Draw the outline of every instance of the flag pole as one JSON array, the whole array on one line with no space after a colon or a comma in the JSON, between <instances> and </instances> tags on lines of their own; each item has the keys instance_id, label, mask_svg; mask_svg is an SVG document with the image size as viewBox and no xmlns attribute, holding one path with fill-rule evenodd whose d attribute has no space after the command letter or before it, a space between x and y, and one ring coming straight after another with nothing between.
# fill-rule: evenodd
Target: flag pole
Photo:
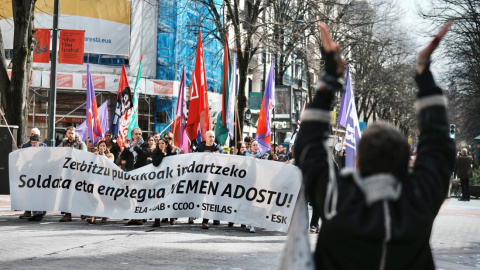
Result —
<instances>
[{"instance_id":1,"label":"flag pole","mask_svg":"<svg viewBox=\"0 0 480 270\"><path fill-rule=\"evenodd\" d=\"M235 106L235 113L237 121L236 122L236 127L238 131L238 136L237 136L233 136L236 138L235 143L235 147L237 147L237 143L238 137L239 136L242 137L242 135L240 127L240 120L239 118L238 107L239 106ZM237 101L236 102L237 105L238 105L238 100L236 96ZM240 139L243 140L243 138ZM237 150L239 151L238 148Z\"/></svg>"},{"instance_id":2,"label":"flag pole","mask_svg":"<svg viewBox=\"0 0 480 270\"><path fill-rule=\"evenodd\" d=\"M273 128L273 143L276 143L275 138L276 132L276 128L274 120L275 120L275 112L274 108L272 108L273 116L272 120Z\"/></svg>"},{"instance_id":3,"label":"flag pole","mask_svg":"<svg viewBox=\"0 0 480 270\"><path fill-rule=\"evenodd\" d=\"M234 146L238 154L239 149L237 149L237 145L238 137L236 134L235 129L237 129L238 123L238 118L237 97L235 97L235 105L234 112L235 116L234 117L235 121L234 121Z\"/></svg>"},{"instance_id":4,"label":"flag pole","mask_svg":"<svg viewBox=\"0 0 480 270\"><path fill-rule=\"evenodd\" d=\"M335 143L335 142L337 135L337 131L339 126L338 122L337 122L335 130L335 132L332 145L332 154L334 149Z\"/></svg>"}]
</instances>

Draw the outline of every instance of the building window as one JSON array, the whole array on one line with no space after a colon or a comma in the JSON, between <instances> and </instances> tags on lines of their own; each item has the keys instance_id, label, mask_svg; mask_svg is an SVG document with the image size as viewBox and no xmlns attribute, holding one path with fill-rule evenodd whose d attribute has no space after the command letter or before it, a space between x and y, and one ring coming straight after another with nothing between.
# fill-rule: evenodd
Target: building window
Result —
<instances>
[{"instance_id":1,"label":"building window","mask_svg":"<svg viewBox=\"0 0 480 270\"><path fill-rule=\"evenodd\" d=\"M252 78L251 80L249 77L248 82L248 92L252 92L253 84Z\"/></svg>"}]
</instances>

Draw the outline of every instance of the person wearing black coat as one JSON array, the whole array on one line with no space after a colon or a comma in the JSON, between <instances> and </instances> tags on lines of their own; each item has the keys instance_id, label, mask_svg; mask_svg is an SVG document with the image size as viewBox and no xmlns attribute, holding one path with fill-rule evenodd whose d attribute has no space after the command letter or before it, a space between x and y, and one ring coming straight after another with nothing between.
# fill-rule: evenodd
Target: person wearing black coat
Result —
<instances>
[{"instance_id":1,"label":"person wearing black coat","mask_svg":"<svg viewBox=\"0 0 480 270\"><path fill-rule=\"evenodd\" d=\"M138 127L131 130L131 141L125 143L125 146L120 156L122 168L127 171L130 171L147 165L147 158L150 157L151 153L148 142L144 142L142 135L142 130ZM143 225L143 220L132 219L127 222L127 225Z\"/></svg>"},{"instance_id":2,"label":"person wearing black coat","mask_svg":"<svg viewBox=\"0 0 480 270\"><path fill-rule=\"evenodd\" d=\"M147 165L147 158L151 156L151 151L147 141L145 143L142 137L142 132L140 128L136 128L131 131L131 142L125 143L124 149L120 155L121 165L125 167L126 171L130 171Z\"/></svg>"},{"instance_id":3,"label":"person wearing black coat","mask_svg":"<svg viewBox=\"0 0 480 270\"><path fill-rule=\"evenodd\" d=\"M472 157L468 156L468 152L467 149L462 149L461 154L457 159L457 168L456 172L460 180L462 192L462 197L458 200L463 201L470 201L469 184L469 180L472 176L472 170L471 166L472 162Z\"/></svg>"},{"instance_id":4,"label":"person wearing black coat","mask_svg":"<svg viewBox=\"0 0 480 270\"><path fill-rule=\"evenodd\" d=\"M336 92L343 88L338 79L344 74L344 64L339 54L340 46L332 41L331 36L326 25L320 23L325 54L325 67L318 89L312 102L303 114L295 150L296 161L303 174L305 187L314 209L319 209L322 221L314 257L316 269L435 269L433 258L429 242L433 222L447 194L449 182L455 159L455 145L448 135L449 128L446 112L446 101L441 89L437 87L429 68L430 56L452 23L448 22L427 48L420 52L418 58L417 73L415 78L419 89L416 105L420 133L417 158L411 174L408 173L409 148L404 136L394 127L385 123L370 124L364 132L358 145L357 156L357 171L344 169L336 178L328 147L324 144L329 130L330 116L329 112Z\"/></svg>"}]
</instances>

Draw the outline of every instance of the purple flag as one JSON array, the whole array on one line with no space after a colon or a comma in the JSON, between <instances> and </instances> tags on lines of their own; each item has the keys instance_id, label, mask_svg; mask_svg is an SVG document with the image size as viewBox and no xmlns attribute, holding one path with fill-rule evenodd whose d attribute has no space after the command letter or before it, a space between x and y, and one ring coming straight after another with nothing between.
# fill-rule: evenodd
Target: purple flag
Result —
<instances>
[{"instance_id":1,"label":"purple flag","mask_svg":"<svg viewBox=\"0 0 480 270\"><path fill-rule=\"evenodd\" d=\"M350 79L349 67L347 65L347 74L345 84L345 91L342 97L341 105L338 117L338 124L343 127L346 128L348 103L347 103L350 99L351 84Z\"/></svg>"},{"instance_id":2,"label":"purple flag","mask_svg":"<svg viewBox=\"0 0 480 270\"><path fill-rule=\"evenodd\" d=\"M272 59L270 69L261 106L259 118L257 124L257 137L259 145L259 150L262 155L266 153L270 149L271 137L271 111L275 106L275 74L273 58Z\"/></svg>"},{"instance_id":3,"label":"purple flag","mask_svg":"<svg viewBox=\"0 0 480 270\"><path fill-rule=\"evenodd\" d=\"M344 140L346 147L345 168L355 168L355 160L358 144L361 138L361 134L359 122L356 108L354 100L353 89L351 85L351 80L349 70L347 70L347 75L346 88L344 96L346 97L345 100L346 113L345 114L345 126L346 131ZM338 123L343 126L341 122Z\"/></svg>"},{"instance_id":4,"label":"purple flag","mask_svg":"<svg viewBox=\"0 0 480 270\"><path fill-rule=\"evenodd\" d=\"M189 142L188 137L186 131L186 120L187 122L186 113L187 109L186 108L185 96L184 92L186 83L185 78L185 66L183 68L178 98L176 106L176 113L177 119L176 119L173 127L174 139L174 144L182 149L183 153L189 153Z\"/></svg>"},{"instance_id":5,"label":"purple flag","mask_svg":"<svg viewBox=\"0 0 480 270\"><path fill-rule=\"evenodd\" d=\"M96 142L102 138L104 134L108 129L109 122L108 109L108 100L107 100L98 108L98 112L100 120L100 125L102 129L103 132L102 137L97 137L94 142ZM76 135L80 137L83 142L88 138L87 131L86 121L85 121L80 124L80 125L76 127Z\"/></svg>"},{"instance_id":6,"label":"purple flag","mask_svg":"<svg viewBox=\"0 0 480 270\"><path fill-rule=\"evenodd\" d=\"M234 52L232 68L230 78L230 82L229 97L226 116L226 124L229 131L229 135L230 139L234 140L234 124L235 104L236 88L237 84L236 77L237 57L237 54L238 53Z\"/></svg>"}]
</instances>

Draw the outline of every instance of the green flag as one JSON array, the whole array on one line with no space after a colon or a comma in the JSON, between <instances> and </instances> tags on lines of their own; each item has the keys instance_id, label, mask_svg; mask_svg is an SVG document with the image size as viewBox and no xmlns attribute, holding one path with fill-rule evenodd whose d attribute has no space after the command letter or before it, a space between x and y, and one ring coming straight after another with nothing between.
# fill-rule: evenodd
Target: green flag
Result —
<instances>
[{"instance_id":1,"label":"green flag","mask_svg":"<svg viewBox=\"0 0 480 270\"><path fill-rule=\"evenodd\" d=\"M132 119L129 126L128 131L127 138L131 139L131 131L136 128L138 127L138 109L139 89L139 85L141 77L142 67L143 56L142 55L141 60L139 66L139 71L138 69L137 77L134 90L133 104L132 115Z\"/></svg>"},{"instance_id":2,"label":"green flag","mask_svg":"<svg viewBox=\"0 0 480 270\"><path fill-rule=\"evenodd\" d=\"M228 37L227 37L224 44L224 65L223 74L222 97L222 111L218 114L215 129L215 134L217 142L223 145L228 137L228 130L226 127L226 114L228 107L229 94L230 84L230 77L231 65L228 46Z\"/></svg>"}]
</instances>

